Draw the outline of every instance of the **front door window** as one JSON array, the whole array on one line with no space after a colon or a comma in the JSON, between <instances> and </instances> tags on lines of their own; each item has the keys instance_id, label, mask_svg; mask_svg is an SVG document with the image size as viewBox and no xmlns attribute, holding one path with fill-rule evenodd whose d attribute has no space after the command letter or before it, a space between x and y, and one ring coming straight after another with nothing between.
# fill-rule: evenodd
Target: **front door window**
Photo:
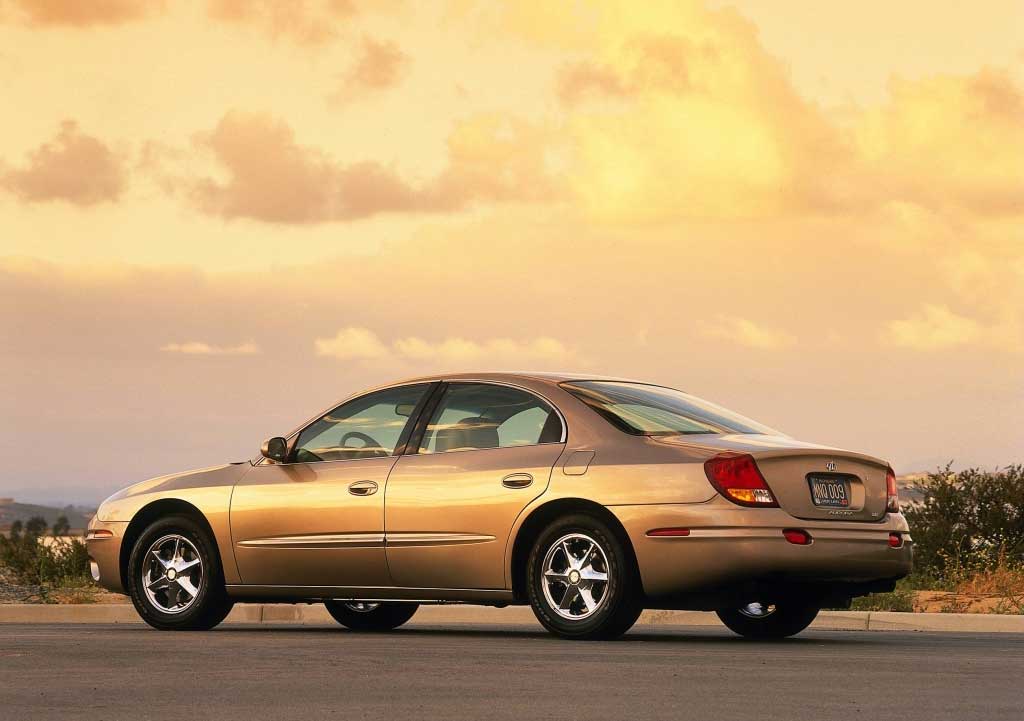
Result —
<instances>
[{"instance_id":1,"label":"front door window","mask_svg":"<svg viewBox=\"0 0 1024 721\"><path fill-rule=\"evenodd\" d=\"M391 456L403 438L412 415L430 384L418 384L388 389L357 398L334 409L305 428L297 438L292 461L300 463L347 460Z\"/></svg>"}]
</instances>

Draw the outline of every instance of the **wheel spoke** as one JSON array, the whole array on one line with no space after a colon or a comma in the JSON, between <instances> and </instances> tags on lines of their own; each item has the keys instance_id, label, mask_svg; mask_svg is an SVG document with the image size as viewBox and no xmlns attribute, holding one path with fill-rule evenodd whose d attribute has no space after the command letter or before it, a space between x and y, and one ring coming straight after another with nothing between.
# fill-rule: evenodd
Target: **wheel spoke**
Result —
<instances>
[{"instance_id":1,"label":"wheel spoke","mask_svg":"<svg viewBox=\"0 0 1024 721\"><path fill-rule=\"evenodd\" d=\"M567 569L569 570L577 568L577 560L571 552L569 548L568 542L562 542L562 548L564 553L568 564Z\"/></svg>"},{"instance_id":2,"label":"wheel spoke","mask_svg":"<svg viewBox=\"0 0 1024 721\"><path fill-rule=\"evenodd\" d=\"M174 548L171 558L173 563L179 562L180 557L180 552L181 538L176 536Z\"/></svg>"},{"instance_id":3,"label":"wheel spoke","mask_svg":"<svg viewBox=\"0 0 1024 721\"><path fill-rule=\"evenodd\" d=\"M581 577L586 580L594 582L607 582L608 578L607 573L595 570L592 565L580 570Z\"/></svg>"},{"instance_id":4,"label":"wheel spoke","mask_svg":"<svg viewBox=\"0 0 1024 721\"><path fill-rule=\"evenodd\" d=\"M169 569L173 562L167 561L160 556L158 548L151 551L151 555L160 563L164 570Z\"/></svg>"},{"instance_id":5,"label":"wheel spoke","mask_svg":"<svg viewBox=\"0 0 1024 721\"><path fill-rule=\"evenodd\" d=\"M150 582L147 585L148 588L153 591L162 589L168 586L169 582L165 575L160 577Z\"/></svg>"},{"instance_id":6,"label":"wheel spoke","mask_svg":"<svg viewBox=\"0 0 1024 721\"><path fill-rule=\"evenodd\" d=\"M179 576L176 580L177 585L184 591L188 594L189 598L193 598L198 594L198 590L189 577L185 576Z\"/></svg>"},{"instance_id":7,"label":"wheel spoke","mask_svg":"<svg viewBox=\"0 0 1024 721\"><path fill-rule=\"evenodd\" d=\"M591 543L587 550L583 555L583 556L578 562L576 568L581 570L586 567L590 566L592 558L596 549L596 543Z\"/></svg>"},{"instance_id":8,"label":"wheel spoke","mask_svg":"<svg viewBox=\"0 0 1024 721\"><path fill-rule=\"evenodd\" d=\"M545 579L549 582L557 582L564 585L568 585L567 573L549 570L544 573Z\"/></svg>"},{"instance_id":9,"label":"wheel spoke","mask_svg":"<svg viewBox=\"0 0 1024 721\"><path fill-rule=\"evenodd\" d=\"M572 604L579 595L580 589L575 586L568 586L568 587L559 605L559 609L569 612Z\"/></svg>"},{"instance_id":10,"label":"wheel spoke","mask_svg":"<svg viewBox=\"0 0 1024 721\"><path fill-rule=\"evenodd\" d=\"M580 587L578 592L584 603L588 612L592 612L597 608L597 604L593 597L591 587Z\"/></svg>"},{"instance_id":11,"label":"wheel spoke","mask_svg":"<svg viewBox=\"0 0 1024 721\"><path fill-rule=\"evenodd\" d=\"M180 574L180 573L184 573L201 563L200 559L197 557L189 561L184 561L176 567L176 571Z\"/></svg>"}]
</instances>

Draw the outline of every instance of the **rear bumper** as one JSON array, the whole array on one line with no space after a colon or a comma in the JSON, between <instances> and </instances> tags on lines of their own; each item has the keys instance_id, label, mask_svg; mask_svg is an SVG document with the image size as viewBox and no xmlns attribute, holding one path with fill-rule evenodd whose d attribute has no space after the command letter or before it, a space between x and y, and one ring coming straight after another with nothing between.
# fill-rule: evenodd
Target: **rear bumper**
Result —
<instances>
[{"instance_id":1,"label":"rear bumper","mask_svg":"<svg viewBox=\"0 0 1024 721\"><path fill-rule=\"evenodd\" d=\"M908 575L912 565L913 544L903 515L887 515L882 522L802 521L777 508L742 508L719 497L707 503L608 507L629 533L638 563L645 594L653 601L761 588L815 588L845 597L883 589L887 583ZM809 545L795 545L784 538L783 529L800 529L810 534L812 541ZM660 528L689 528L689 536L650 537L647 531ZM898 549L888 546L890 533L900 533L903 543Z\"/></svg>"},{"instance_id":2,"label":"rear bumper","mask_svg":"<svg viewBox=\"0 0 1024 721\"><path fill-rule=\"evenodd\" d=\"M128 526L128 522L103 522L93 517L88 526L86 537L86 545L90 562L90 569L94 580L105 589L118 593L126 593L121 579L120 556L123 535Z\"/></svg>"}]
</instances>

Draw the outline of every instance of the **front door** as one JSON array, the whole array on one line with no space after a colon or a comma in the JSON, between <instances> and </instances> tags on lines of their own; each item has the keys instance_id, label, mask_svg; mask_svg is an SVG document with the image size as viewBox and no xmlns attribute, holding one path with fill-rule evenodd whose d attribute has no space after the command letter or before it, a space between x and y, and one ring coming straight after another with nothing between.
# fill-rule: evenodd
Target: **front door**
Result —
<instances>
[{"instance_id":1,"label":"front door","mask_svg":"<svg viewBox=\"0 0 1024 721\"><path fill-rule=\"evenodd\" d=\"M397 586L417 588L501 589L505 587L504 556L512 525L524 508L547 489L552 468L565 446L561 417L542 399L524 390L503 385L479 383L452 383L447 386L414 451L399 458L388 480L385 502L388 565Z\"/></svg>"},{"instance_id":2,"label":"front door","mask_svg":"<svg viewBox=\"0 0 1024 721\"><path fill-rule=\"evenodd\" d=\"M288 463L274 463L265 459L244 476L233 491L230 521L237 565L244 585L331 586L391 586L384 551L384 490L389 474L411 431L411 421L430 384L415 384L375 392L344 403L307 426L292 439Z\"/></svg>"}]
</instances>

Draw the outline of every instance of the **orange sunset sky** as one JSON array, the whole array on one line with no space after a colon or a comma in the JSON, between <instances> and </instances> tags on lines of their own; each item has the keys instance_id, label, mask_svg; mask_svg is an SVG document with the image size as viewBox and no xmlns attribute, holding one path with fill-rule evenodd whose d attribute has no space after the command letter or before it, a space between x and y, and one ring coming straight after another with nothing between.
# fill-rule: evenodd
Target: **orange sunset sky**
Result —
<instances>
[{"instance_id":1,"label":"orange sunset sky","mask_svg":"<svg viewBox=\"0 0 1024 721\"><path fill-rule=\"evenodd\" d=\"M716 400L794 436L880 455L903 474L944 464L997 466L1024 460L1024 4L1017 0L824 3L819 0L602 1L222 0L0 0L0 449L0 495L40 501L94 502L129 482L176 470L253 457L263 437L283 433L333 400L372 384L444 369L567 369L652 380Z\"/></svg>"}]
</instances>

